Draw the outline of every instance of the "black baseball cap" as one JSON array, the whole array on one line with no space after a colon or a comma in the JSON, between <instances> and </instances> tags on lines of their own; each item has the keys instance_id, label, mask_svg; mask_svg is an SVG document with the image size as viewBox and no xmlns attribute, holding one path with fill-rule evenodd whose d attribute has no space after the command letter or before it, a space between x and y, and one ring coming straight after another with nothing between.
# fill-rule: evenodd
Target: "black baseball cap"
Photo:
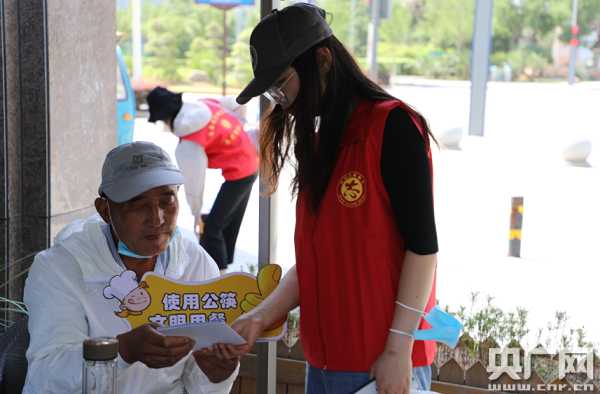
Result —
<instances>
[{"instance_id":1,"label":"black baseball cap","mask_svg":"<svg viewBox=\"0 0 600 394\"><path fill-rule=\"evenodd\" d=\"M250 49L254 78L239 95L236 100L240 104L245 104L251 99L263 93L275 83L277 79L296 58L314 45L334 34L326 20L326 11L314 5L306 3L296 3L280 10L276 9L260 21L254 29L250 38Z\"/></svg>"},{"instance_id":2,"label":"black baseball cap","mask_svg":"<svg viewBox=\"0 0 600 394\"><path fill-rule=\"evenodd\" d=\"M149 106L150 116L148 122L154 122L166 119L177 113L181 107L182 101L182 93L174 93L162 87L158 86L151 91L147 96L147 102Z\"/></svg>"}]
</instances>

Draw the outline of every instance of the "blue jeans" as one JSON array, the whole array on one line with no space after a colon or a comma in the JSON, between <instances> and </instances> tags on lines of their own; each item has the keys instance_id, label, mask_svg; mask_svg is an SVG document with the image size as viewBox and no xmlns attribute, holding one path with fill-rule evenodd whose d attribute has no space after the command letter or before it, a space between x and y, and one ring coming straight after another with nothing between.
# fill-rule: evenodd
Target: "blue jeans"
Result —
<instances>
[{"instance_id":1,"label":"blue jeans","mask_svg":"<svg viewBox=\"0 0 600 394\"><path fill-rule=\"evenodd\" d=\"M311 366L306 362L306 379L305 392L308 394L349 394L365 384L369 381L369 372L351 372L322 370ZM421 389L427 391L430 389L431 381L431 370L430 366L413 368L413 375Z\"/></svg>"}]
</instances>

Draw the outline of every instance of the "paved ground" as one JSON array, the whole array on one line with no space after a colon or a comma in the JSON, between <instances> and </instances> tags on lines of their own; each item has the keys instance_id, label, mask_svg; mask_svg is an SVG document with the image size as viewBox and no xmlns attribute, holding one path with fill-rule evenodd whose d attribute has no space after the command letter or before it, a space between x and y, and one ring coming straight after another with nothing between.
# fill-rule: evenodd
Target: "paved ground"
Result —
<instances>
[{"instance_id":1,"label":"paved ground","mask_svg":"<svg viewBox=\"0 0 600 394\"><path fill-rule=\"evenodd\" d=\"M553 319L555 311L568 311L571 328L584 326L589 338L600 343L600 319L596 313L596 287L600 272L600 258L597 253L600 237L600 129L597 106L600 102L600 84L584 83L571 87L565 84L548 84L490 83L487 96L485 137L464 137L460 150L435 151L434 157L436 217L440 245L437 296L441 304L457 309L459 305L467 305L470 292L478 291L495 297L494 304L506 310L514 310L515 304L527 308L530 314L529 328L535 332ZM468 131L470 92L469 82L427 81L406 79L402 85L389 88L393 94L416 107L429 118L434 134L458 126ZM294 209L287 190L289 178L281 183L278 205L278 264L289 268L293 263L293 239ZM257 261L258 189L256 184L237 244L235 269ZM524 221L521 259L507 257L510 196L524 196ZM565 144L581 138L592 139L594 149L587 168L568 166L563 162L560 153ZM178 140L141 119L136 119L135 138L154 141L173 153ZM210 205L216 194L222 178L215 170L210 171L205 205ZM190 237L193 220L186 205L179 220L183 233ZM534 345L535 335L531 334L523 343L525 347ZM186 94L184 100L194 100L198 95ZM250 109L249 120L254 120L254 106Z\"/></svg>"},{"instance_id":2,"label":"paved ground","mask_svg":"<svg viewBox=\"0 0 600 394\"><path fill-rule=\"evenodd\" d=\"M553 318L556 311L566 311L571 317L571 327L584 327L590 338L600 343L600 318L593 312L600 259L597 250L600 238L600 153L600 131L597 107L600 99L600 84L589 84L570 87L565 84L509 84L495 83L488 87L485 137L468 137L461 145L462 151L447 150L434 155L436 216L440 242L438 296L442 305L448 304L454 309L460 304L467 305L470 291L478 291L496 297L496 304L507 309L519 305L529 309L531 320L530 328L535 332ZM468 83L440 84L432 86L396 86L391 92L416 106L430 118L434 133L458 126L468 129L470 91ZM510 196L524 196L524 213L522 259L507 258ZM595 146L588 168L565 166L560 153L566 143L581 138L590 138ZM530 335L529 342L535 341L535 335Z\"/></svg>"}]
</instances>

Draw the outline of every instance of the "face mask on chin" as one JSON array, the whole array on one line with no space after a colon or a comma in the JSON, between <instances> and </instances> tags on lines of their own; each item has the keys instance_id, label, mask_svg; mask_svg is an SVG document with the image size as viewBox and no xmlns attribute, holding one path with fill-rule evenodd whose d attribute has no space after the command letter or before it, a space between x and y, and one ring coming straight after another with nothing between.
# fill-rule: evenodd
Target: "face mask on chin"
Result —
<instances>
[{"instance_id":1,"label":"face mask on chin","mask_svg":"<svg viewBox=\"0 0 600 394\"><path fill-rule=\"evenodd\" d=\"M121 241L119 239L118 246L118 252L119 254L128 256L136 258L149 258L154 256L143 256L139 255L134 252ZM177 226L175 233L169 241L169 245L173 242L174 238L179 234L179 230ZM116 235L116 231L115 229L115 233Z\"/></svg>"},{"instance_id":2,"label":"face mask on chin","mask_svg":"<svg viewBox=\"0 0 600 394\"><path fill-rule=\"evenodd\" d=\"M118 249L117 247L118 254L141 259L146 258L150 258L154 256L145 256L139 255L134 252L126 245L121 241L114 226L111 226L114 230L118 240ZM169 245L172 243L176 236L180 233L178 226L175 232L169 241ZM110 207L108 201L106 199L110 219L112 224L112 219L110 211Z\"/></svg>"}]
</instances>

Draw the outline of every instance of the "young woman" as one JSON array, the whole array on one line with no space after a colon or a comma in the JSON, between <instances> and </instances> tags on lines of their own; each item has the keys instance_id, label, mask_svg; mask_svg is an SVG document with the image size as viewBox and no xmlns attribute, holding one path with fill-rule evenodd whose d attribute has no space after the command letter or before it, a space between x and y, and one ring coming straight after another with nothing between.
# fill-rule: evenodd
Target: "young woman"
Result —
<instances>
[{"instance_id":1,"label":"young woman","mask_svg":"<svg viewBox=\"0 0 600 394\"><path fill-rule=\"evenodd\" d=\"M429 389L431 364L435 353L435 342L413 340L411 333L418 328L429 328L420 311L427 311L435 305L434 284L437 244L433 207L430 141L431 136L426 120L416 111L387 93L364 75L350 53L333 34L325 19L325 11L310 4L298 3L267 15L254 29L250 42L255 78L236 100L241 104L262 93L275 103L260 123L261 175L268 180L269 192L276 189L281 169L293 153L295 172L292 189L297 193L295 242L296 262L271 296L250 313L243 315L231 325L249 342L245 347L215 350L220 357L229 357L249 350L263 329L296 306L301 305L300 334L307 361L307 393L349 393L375 377L380 394L408 394L413 375L423 389Z\"/></svg>"}]
</instances>

